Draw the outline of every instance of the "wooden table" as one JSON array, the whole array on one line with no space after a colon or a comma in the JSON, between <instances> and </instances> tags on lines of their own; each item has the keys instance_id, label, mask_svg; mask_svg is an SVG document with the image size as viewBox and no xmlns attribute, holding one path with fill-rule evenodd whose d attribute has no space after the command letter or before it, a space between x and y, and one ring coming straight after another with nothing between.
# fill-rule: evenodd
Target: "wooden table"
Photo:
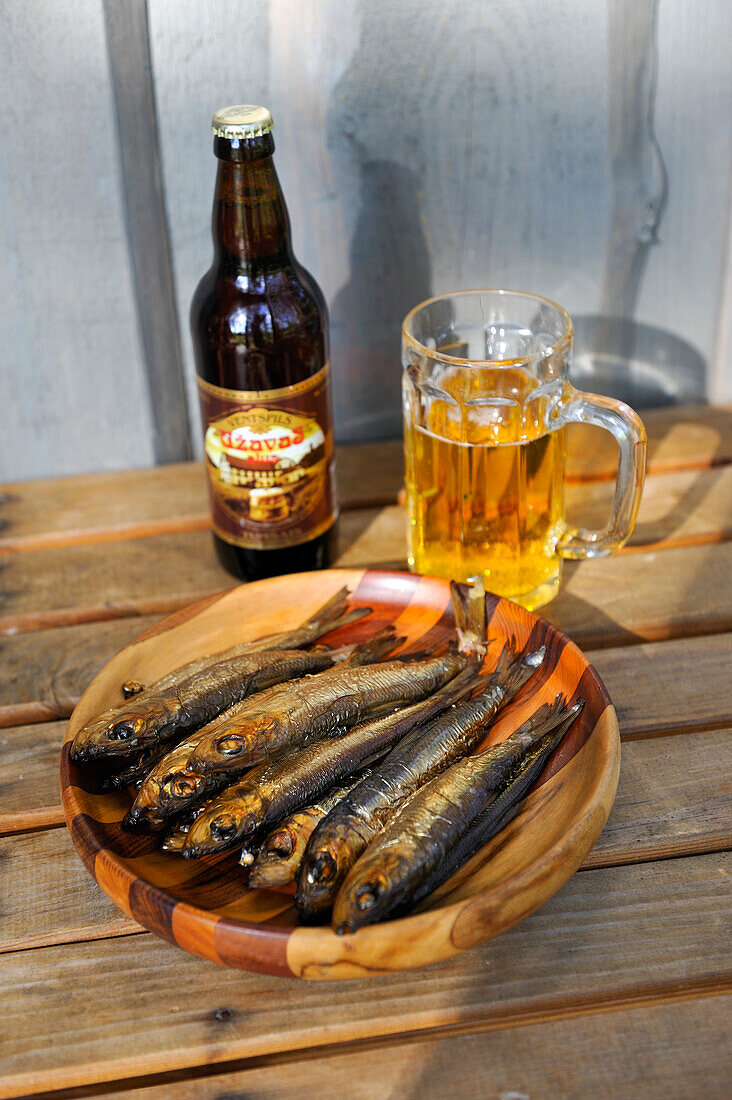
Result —
<instances>
[{"instance_id":1,"label":"wooden table","mask_svg":"<svg viewBox=\"0 0 732 1100\"><path fill-rule=\"evenodd\" d=\"M58 791L58 752L66 719L89 679L112 654L161 616L231 584L212 553L202 472L196 464L6 486L1 499L0 646L0 987L4 999L0 1055L0 1096L36 1095L195 1100L225 1096L412 1097L722 1097L729 1087L730 958L729 881L732 660L732 412L717 407L648 413L649 477L636 532L629 547L612 559L569 566L561 594L545 613L589 652L617 705L624 744L618 797L607 827L579 873L539 912L483 948L426 969L344 984L297 982L230 971L185 954L140 929L112 905L87 875L64 829ZM404 566L404 515L397 503L402 461L397 443L341 449L342 564ZM599 523L609 502L615 457L605 437L582 427L570 435L570 513Z\"/></svg>"}]
</instances>

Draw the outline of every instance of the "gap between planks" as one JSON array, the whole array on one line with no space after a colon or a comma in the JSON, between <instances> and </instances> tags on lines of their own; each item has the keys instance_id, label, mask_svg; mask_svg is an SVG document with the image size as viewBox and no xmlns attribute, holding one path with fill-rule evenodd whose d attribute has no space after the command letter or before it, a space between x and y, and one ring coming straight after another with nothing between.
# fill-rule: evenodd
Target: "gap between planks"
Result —
<instances>
[{"instance_id":1,"label":"gap between planks","mask_svg":"<svg viewBox=\"0 0 732 1100\"><path fill-rule=\"evenodd\" d=\"M139 1072L134 1059L122 1059L118 1064L121 1075L113 1078L108 1077L108 1062L84 1066L88 1084L37 1089L24 1093L5 1090L0 1080L0 1097L18 1100L82 1100L125 1088L138 1090L144 1087L170 1085L257 1068L304 1064L334 1055L376 1051L406 1043L424 1043L440 1039L485 1034L614 1013L635 1008L649 1008L729 995L732 990L732 973L701 979L691 979L639 986L616 993L603 992L602 1001L593 995L574 997L548 1008L507 1011L502 1018L486 1013L476 1013L472 1019L388 1033L371 1037L349 1039L328 1043L315 1041L310 1046L273 1053L218 1060L200 1064L183 1064L170 1070ZM22 1089L27 1087L23 1079L18 1079ZM25 1078L32 1087L34 1078Z\"/></svg>"},{"instance_id":2,"label":"gap between planks","mask_svg":"<svg viewBox=\"0 0 732 1100\"><path fill-rule=\"evenodd\" d=\"M0 554L205 530L210 527L202 463L181 463L163 467L96 474L0 486L0 502L4 534L0 534ZM683 474L713 471L732 462L732 410L722 407L703 406L649 411L645 415L649 437L648 480L673 472ZM402 482L402 443L397 439L380 443L339 446L337 454L341 508L344 512L394 505ZM575 426L568 436L567 485L588 487L615 477L618 449L607 433L585 426ZM125 503L133 498L130 518ZM38 517L50 517L42 528Z\"/></svg>"},{"instance_id":3,"label":"gap between planks","mask_svg":"<svg viewBox=\"0 0 732 1100\"><path fill-rule=\"evenodd\" d=\"M724 852L732 846L729 811L730 799L722 778L729 772L729 756L732 746L726 730L724 737L690 734L685 744L678 739L635 743L625 750L617 796L607 825L580 869L590 870L664 861L696 855ZM0 916L0 954L48 945L107 938L142 931L139 925L121 915L92 882L63 829L53 828L27 835L17 831L0 842L0 877L6 904ZM44 882L43 893L52 901L38 903L33 882Z\"/></svg>"},{"instance_id":4,"label":"gap between planks","mask_svg":"<svg viewBox=\"0 0 732 1100\"><path fill-rule=\"evenodd\" d=\"M724 857L708 856L639 868L600 870L573 878L547 904L504 935L479 948L430 968L376 977L369 983L292 983L257 975L229 971L181 953L150 935L133 944L127 939L44 949L39 975L37 951L5 955L1 963L9 998L6 1011L17 1013L17 1049L5 1065L0 1095L85 1084L240 1057L245 1058L386 1035L427 1032L458 1026L507 1027L515 1022L581 1011L599 1002L629 1003L730 988ZM73 977L83 1010L89 1014L89 1031L78 1057L65 1036L78 1034L67 1012L67 983ZM143 1032L138 1027L137 1004L145 1004L154 1015ZM42 1002L48 1010L48 1027L39 1033L33 1025ZM111 1000L104 974L114 965L118 990ZM194 1002L185 992L200 981L199 995ZM227 1005L226 1024L217 1013Z\"/></svg>"},{"instance_id":5,"label":"gap between planks","mask_svg":"<svg viewBox=\"0 0 732 1100\"><path fill-rule=\"evenodd\" d=\"M716 1057L726 1038L724 1023L730 999L726 994L711 994L719 1000L707 1008L706 996L680 999L658 1005L611 1009L612 1017L591 1011L576 1018L570 1032L562 1020L528 1025L528 1034L513 1029L473 1035L440 1037L418 1036L404 1042L354 1043L352 1050L302 1051L299 1057L275 1062L222 1073L203 1065L197 1073L158 1074L157 1081L138 1081L133 1094L121 1082L45 1095L59 1099L108 1096L115 1100L167 1100L173 1083L181 1100L219 1100L223 1097L282 1096L299 1095L308 1066L308 1093L339 1100L345 1095L373 1100L373 1050L379 1052L379 1081L382 1095L441 1098L454 1089L454 1065L461 1065L461 1095L483 1099L487 1074L497 1097L560 1095L582 1100L589 1095L606 1094L608 1082L622 1076L624 1095L649 1099L652 1095L667 1100L678 1081L678 1055L699 1086L698 1093L707 1097L725 1094L728 1067ZM516 1053L530 1048L532 1059L517 1066ZM668 1049L675 1049L677 1063L668 1060ZM588 1061L587 1050L599 1052ZM617 1058L622 1051L622 1070Z\"/></svg>"}]
</instances>

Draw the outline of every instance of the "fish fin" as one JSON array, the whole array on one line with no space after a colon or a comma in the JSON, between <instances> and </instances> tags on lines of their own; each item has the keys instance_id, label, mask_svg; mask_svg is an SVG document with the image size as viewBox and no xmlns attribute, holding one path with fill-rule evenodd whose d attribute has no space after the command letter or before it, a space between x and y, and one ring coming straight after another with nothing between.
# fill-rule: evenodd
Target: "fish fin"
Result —
<instances>
[{"instance_id":1,"label":"fish fin","mask_svg":"<svg viewBox=\"0 0 732 1100\"><path fill-rule=\"evenodd\" d=\"M373 610L371 607L365 606L366 607L354 608L348 611L334 619L328 621L328 632L334 631L340 628L356 622L372 614Z\"/></svg>"},{"instance_id":2,"label":"fish fin","mask_svg":"<svg viewBox=\"0 0 732 1100\"><path fill-rule=\"evenodd\" d=\"M461 653L485 655L487 647L487 624L485 600L485 590L482 578L477 577L470 583L450 581L451 599L458 638L458 647Z\"/></svg>"},{"instance_id":3,"label":"fish fin","mask_svg":"<svg viewBox=\"0 0 732 1100\"><path fill-rule=\"evenodd\" d=\"M516 642L512 639L506 645L501 653L495 673L496 679L507 696L513 696L524 686L542 664L546 654L546 648L543 646L527 655L518 657L516 651Z\"/></svg>"},{"instance_id":4,"label":"fish fin","mask_svg":"<svg viewBox=\"0 0 732 1100\"><path fill-rule=\"evenodd\" d=\"M350 592L347 586L343 586L323 605L314 612L302 625L303 627L311 625L318 626L323 623L334 620L344 613L346 604L349 598Z\"/></svg>"},{"instance_id":5,"label":"fish fin","mask_svg":"<svg viewBox=\"0 0 732 1100\"><path fill-rule=\"evenodd\" d=\"M320 638L340 628L361 620L371 614L373 609L369 607L354 608L345 612L345 605L350 593L349 589L344 586L337 593L302 624L301 630L313 640Z\"/></svg>"},{"instance_id":6,"label":"fish fin","mask_svg":"<svg viewBox=\"0 0 732 1100\"><path fill-rule=\"evenodd\" d=\"M407 639L403 636L397 635L393 626L389 626L379 632L370 639L356 646L341 667L350 666L360 666L374 663L391 653Z\"/></svg>"},{"instance_id":7,"label":"fish fin","mask_svg":"<svg viewBox=\"0 0 732 1100\"><path fill-rule=\"evenodd\" d=\"M556 734L557 744L582 710L585 704L584 699L579 699L572 707L568 707L564 696L558 693L554 700L541 705L520 728L519 733L533 733L537 741L551 734Z\"/></svg>"}]
</instances>

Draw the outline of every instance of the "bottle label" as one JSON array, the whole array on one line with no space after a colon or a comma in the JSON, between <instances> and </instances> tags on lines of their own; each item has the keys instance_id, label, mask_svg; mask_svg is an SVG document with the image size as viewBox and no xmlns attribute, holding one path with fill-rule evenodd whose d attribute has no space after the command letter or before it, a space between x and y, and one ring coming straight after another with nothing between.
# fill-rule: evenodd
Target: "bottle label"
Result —
<instances>
[{"instance_id":1,"label":"bottle label","mask_svg":"<svg viewBox=\"0 0 732 1100\"><path fill-rule=\"evenodd\" d=\"M318 536L332 525L336 516L334 452L328 395L329 367L327 363L317 374L299 384L272 390L251 392L226 389L197 378L205 435L205 461L211 498L214 532L227 542L251 549L273 549L296 545Z\"/></svg>"}]
</instances>

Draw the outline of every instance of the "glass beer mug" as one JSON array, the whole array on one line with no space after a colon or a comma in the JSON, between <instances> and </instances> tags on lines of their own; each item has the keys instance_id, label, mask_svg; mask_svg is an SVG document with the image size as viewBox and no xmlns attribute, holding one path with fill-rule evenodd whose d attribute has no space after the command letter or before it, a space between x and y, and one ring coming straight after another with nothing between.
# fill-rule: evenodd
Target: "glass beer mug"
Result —
<instances>
[{"instance_id":1,"label":"glass beer mug","mask_svg":"<svg viewBox=\"0 0 732 1100\"><path fill-rule=\"evenodd\" d=\"M573 333L571 318L559 305L529 294L500 290L476 290L435 297L415 307L403 321L403 399L410 568L417 572L458 579L482 575L487 589L533 609L548 603L558 592L563 558L602 557L620 548L632 534L645 474L646 433L640 419L627 405L609 398L577 392L567 380ZM572 422L590 423L610 430L619 444L619 468L613 507L607 526L601 531L570 528L564 520L565 425Z\"/></svg>"}]
</instances>

